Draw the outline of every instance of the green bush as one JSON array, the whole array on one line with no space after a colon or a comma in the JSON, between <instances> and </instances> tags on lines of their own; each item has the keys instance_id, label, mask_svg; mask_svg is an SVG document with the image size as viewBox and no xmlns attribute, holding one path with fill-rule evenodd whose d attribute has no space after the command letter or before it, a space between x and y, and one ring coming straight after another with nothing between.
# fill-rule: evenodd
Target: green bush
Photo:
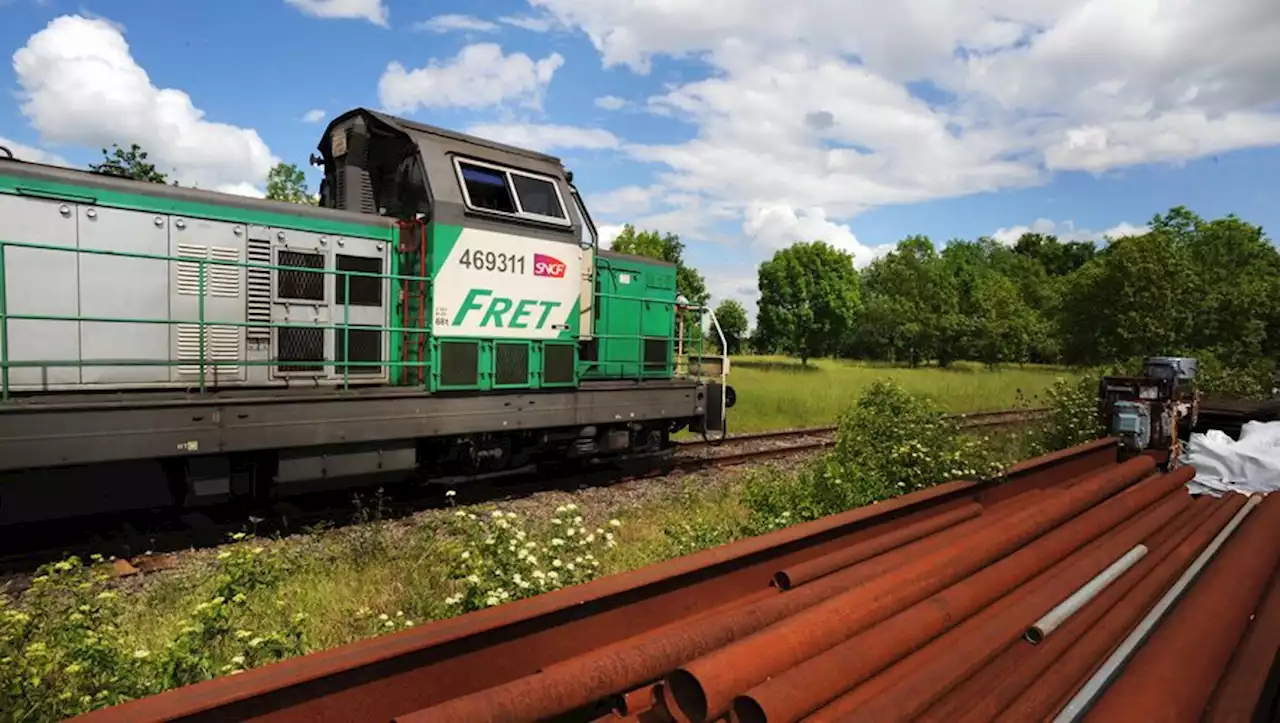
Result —
<instances>
[{"instance_id":1,"label":"green bush","mask_svg":"<svg viewBox=\"0 0 1280 723\"><path fill-rule=\"evenodd\" d=\"M453 537L459 541L452 553L450 572L456 591L445 600L458 613L493 606L594 579L599 573L600 563L597 555L616 546L614 533L621 524L616 518L592 530L587 528L577 506L571 503L556 508L548 529L538 529L516 513L495 510L484 516L460 509L455 512L452 527Z\"/></svg>"},{"instance_id":2,"label":"green bush","mask_svg":"<svg viewBox=\"0 0 1280 723\"><path fill-rule=\"evenodd\" d=\"M1208 352L1199 352L1195 357L1198 363L1197 386L1206 394L1217 396L1252 399L1265 399L1271 397L1272 377L1276 366L1273 361L1262 359L1254 360L1246 365L1233 367L1225 363L1215 354Z\"/></svg>"},{"instance_id":3,"label":"green bush","mask_svg":"<svg viewBox=\"0 0 1280 723\"><path fill-rule=\"evenodd\" d=\"M209 599L196 605L176 636L163 649L153 650L137 645L136 638L120 626L122 608L108 562L95 555L87 566L77 556L41 567L28 590L12 601L0 596L0 710L8 721L59 720L172 688L243 670L305 652L298 615L281 630L257 629L253 598L269 594L286 569L276 554L236 534L235 543L224 548L215 559Z\"/></svg>"},{"instance_id":4,"label":"green bush","mask_svg":"<svg viewBox=\"0 0 1280 723\"><path fill-rule=\"evenodd\" d=\"M796 476L773 472L761 472L748 476L743 489L743 502L753 513L753 534L855 508L952 480L984 478L999 474L1000 464L987 452L981 440L963 434L957 422L945 418L943 410L926 397L910 394L892 381L874 381L853 405L839 418L835 448L803 468Z\"/></svg>"},{"instance_id":5,"label":"green bush","mask_svg":"<svg viewBox=\"0 0 1280 723\"><path fill-rule=\"evenodd\" d=\"M1106 433L1099 414L1099 388L1101 375L1087 375L1077 380L1058 379L1046 392L1050 416L1041 426L1040 434L1033 438L1033 453L1041 454L1067 448L1099 438Z\"/></svg>"}]
</instances>

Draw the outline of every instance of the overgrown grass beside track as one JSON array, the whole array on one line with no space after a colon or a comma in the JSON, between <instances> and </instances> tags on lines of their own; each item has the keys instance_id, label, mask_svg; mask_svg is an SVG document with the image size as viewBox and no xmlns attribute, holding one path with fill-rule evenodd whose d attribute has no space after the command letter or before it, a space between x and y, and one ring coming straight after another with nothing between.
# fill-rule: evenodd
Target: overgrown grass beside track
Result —
<instances>
[{"instance_id":1,"label":"overgrown grass beside track","mask_svg":"<svg viewBox=\"0 0 1280 723\"><path fill-rule=\"evenodd\" d=\"M910 393L926 395L946 412L967 412L1005 409L1020 405L1039 406L1046 403L1043 395L1058 378L1079 378L1079 371L1056 367L1029 365L989 369L980 364L958 362L945 369L934 366L912 369L845 360L812 360L806 367L793 359L778 357L748 357L732 358L730 376L737 395L737 404L730 412L730 432L748 432L831 424L876 381L889 379Z\"/></svg>"},{"instance_id":2,"label":"overgrown grass beside track","mask_svg":"<svg viewBox=\"0 0 1280 723\"><path fill-rule=\"evenodd\" d=\"M179 569L165 574L114 580L104 573L109 563L85 565L73 560L48 567L29 591L9 598L0 609L0 719L20 721L55 720L131 698L261 665L274 660L390 632L664 560L961 477L991 474L1011 462L1092 432L1077 417L1089 385L1059 384L1048 397L1059 412L1052 427L1002 434L964 433L941 416L957 407L932 402L895 383L869 383L840 416L836 448L812 459L732 473L724 470L573 493L552 492L504 505L428 512L408 520L379 522L376 498L362 502L356 514L367 523L280 540L239 539L221 549L188 553Z\"/></svg>"}]
</instances>

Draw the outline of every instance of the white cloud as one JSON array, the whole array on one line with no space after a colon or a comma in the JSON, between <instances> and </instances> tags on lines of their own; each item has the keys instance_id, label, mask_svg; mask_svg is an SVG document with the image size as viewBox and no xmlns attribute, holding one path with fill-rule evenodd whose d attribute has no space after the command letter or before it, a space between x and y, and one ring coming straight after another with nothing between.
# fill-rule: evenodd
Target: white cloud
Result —
<instances>
[{"instance_id":1,"label":"white cloud","mask_svg":"<svg viewBox=\"0 0 1280 723\"><path fill-rule=\"evenodd\" d=\"M821 208L798 210L784 206L748 208L743 226L744 234L771 252L799 242L823 241L852 255L856 267L862 268L893 249L893 245L869 246L860 242L848 226L829 221Z\"/></svg>"},{"instance_id":2,"label":"white cloud","mask_svg":"<svg viewBox=\"0 0 1280 723\"><path fill-rule=\"evenodd\" d=\"M505 16L498 18L501 23L533 32L544 33L554 29L563 28L562 24L553 16L544 14L531 16Z\"/></svg>"},{"instance_id":3,"label":"white cloud","mask_svg":"<svg viewBox=\"0 0 1280 723\"><path fill-rule=\"evenodd\" d=\"M218 192L255 198L265 198L265 191L251 183L244 182L233 184L223 184L218 186L214 189Z\"/></svg>"},{"instance_id":4,"label":"white cloud","mask_svg":"<svg viewBox=\"0 0 1280 723\"><path fill-rule=\"evenodd\" d=\"M1150 227L1145 225L1141 226L1135 226L1125 221L1102 232L1101 236L1106 239L1115 239L1133 236L1140 236L1150 232Z\"/></svg>"},{"instance_id":5,"label":"white cloud","mask_svg":"<svg viewBox=\"0 0 1280 723\"><path fill-rule=\"evenodd\" d=\"M1203 110L1188 109L1167 112L1155 120L1124 120L1105 125L1086 125L1065 130L1061 139L1045 150L1046 163L1051 169L1100 172L1116 167L1163 161L1176 161L1243 148L1267 146L1280 142L1280 116L1257 112L1233 112L1213 117Z\"/></svg>"},{"instance_id":6,"label":"white cloud","mask_svg":"<svg viewBox=\"0 0 1280 723\"><path fill-rule=\"evenodd\" d=\"M627 105L627 101L619 97L611 95L608 95L595 99L594 104L598 107L607 110L619 110Z\"/></svg>"},{"instance_id":7,"label":"white cloud","mask_svg":"<svg viewBox=\"0 0 1280 723\"><path fill-rule=\"evenodd\" d=\"M390 63L379 80L379 95L381 103L392 113L408 113L424 107L454 107L477 108L499 105L507 101L518 100L524 106L540 108L542 96L556 71L564 64L564 58L556 52L536 61L524 53L504 54L501 47L493 42L467 45L454 58L442 63L434 59L422 68L408 70L399 62Z\"/></svg>"},{"instance_id":8,"label":"white cloud","mask_svg":"<svg viewBox=\"0 0 1280 723\"><path fill-rule=\"evenodd\" d=\"M618 138L606 130L559 125L509 124L478 124L467 128L466 133L501 143L546 153L561 149L577 149L598 150L618 148L621 144Z\"/></svg>"},{"instance_id":9,"label":"white cloud","mask_svg":"<svg viewBox=\"0 0 1280 723\"><path fill-rule=\"evenodd\" d=\"M991 234L992 238L1003 245L1010 246L1014 244L1026 233L1033 233L1056 236L1060 241L1067 242L1090 241L1096 242L1105 240L1145 234L1150 230L1148 226L1137 226L1126 222L1122 222L1103 231L1095 231L1076 227L1071 220L1059 222L1044 218L1038 218L1029 225L1018 225L1006 228L1002 227Z\"/></svg>"},{"instance_id":10,"label":"white cloud","mask_svg":"<svg viewBox=\"0 0 1280 723\"><path fill-rule=\"evenodd\" d=\"M376 25L388 27L389 12L383 0L284 0L306 14L320 18L339 19L364 19Z\"/></svg>"},{"instance_id":11,"label":"white cloud","mask_svg":"<svg viewBox=\"0 0 1280 723\"><path fill-rule=\"evenodd\" d=\"M71 166L70 162L58 154L51 153L42 149L23 144L5 138L0 136L0 146L8 149L16 160L67 167ZM4 155L0 153L0 161Z\"/></svg>"},{"instance_id":12,"label":"white cloud","mask_svg":"<svg viewBox=\"0 0 1280 723\"><path fill-rule=\"evenodd\" d=\"M446 14L433 17L428 20L413 24L414 29L439 33L458 32L492 32L498 30L498 25L493 22L472 16L457 14Z\"/></svg>"},{"instance_id":13,"label":"white cloud","mask_svg":"<svg viewBox=\"0 0 1280 723\"><path fill-rule=\"evenodd\" d=\"M326 112L322 109L314 109L309 111L304 115L302 120L307 123L318 123L326 117Z\"/></svg>"},{"instance_id":14,"label":"white cloud","mask_svg":"<svg viewBox=\"0 0 1280 723\"><path fill-rule=\"evenodd\" d=\"M606 248L620 235L624 228L623 224L607 224L603 225L597 225L598 241L601 248Z\"/></svg>"},{"instance_id":15,"label":"white cloud","mask_svg":"<svg viewBox=\"0 0 1280 723\"><path fill-rule=\"evenodd\" d=\"M717 268L715 271L706 274L707 288L711 297L710 304L713 309L724 300L733 299L743 304L749 322L753 328L758 307L759 294L758 287L758 268L754 265L732 264Z\"/></svg>"},{"instance_id":16,"label":"white cloud","mask_svg":"<svg viewBox=\"0 0 1280 723\"><path fill-rule=\"evenodd\" d=\"M145 70L135 62L121 28L105 20L63 15L29 38L13 57L13 66L20 89L18 95L21 110L45 142L92 147L140 143L162 172L171 172L177 181L209 188L264 182L269 169L278 161L255 130L207 120L188 94L180 90L155 87Z\"/></svg>"},{"instance_id":17,"label":"white cloud","mask_svg":"<svg viewBox=\"0 0 1280 723\"><path fill-rule=\"evenodd\" d=\"M697 132L688 142L636 148L638 158L667 166L666 183L672 188L736 204L743 215L750 207L822 208L830 218L845 219L868 208L1040 184L1055 170L1101 171L1138 163L1173 162L1236 149L1280 143L1280 26L1280 6L1273 0L1233 0L1217 3L1098 0L914 0L888 4L866 0L806 0L779 14L767 0L701 0L695 3L654 3L643 0L530 0L564 24L584 31L600 52L604 64L647 73L655 56L686 57L705 66L704 78L674 84L649 102L649 110L689 122Z\"/></svg>"},{"instance_id":18,"label":"white cloud","mask_svg":"<svg viewBox=\"0 0 1280 723\"><path fill-rule=\"evenodd\" d=\"M599 194L593 194L587 200L590 211L594 214L606 214L632 217L648 213L652 207L656 197L662 190L657 187L642 187L633 185L618 188Z\"/></svg>"}]
</instances>

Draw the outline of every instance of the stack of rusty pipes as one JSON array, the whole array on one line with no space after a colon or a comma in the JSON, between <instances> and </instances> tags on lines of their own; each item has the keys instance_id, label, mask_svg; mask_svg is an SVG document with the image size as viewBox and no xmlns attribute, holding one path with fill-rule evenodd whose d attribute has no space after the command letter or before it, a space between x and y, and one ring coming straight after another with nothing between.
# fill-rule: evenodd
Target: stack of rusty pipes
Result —
<instances>
[{"instance_id":1,"label":"stack of rusty pipes","mask_svg":"<svg viewBox=\"0 0 1280 723\"><path fill-rule=\"evenodd\" d=\"M766 590L696 616L545 668L534 675L400 717L397 721L530 721L559 715L622 691L634 692L619 701L618 714L636 720L738 721L968 719L1044 717L1064 708L1118 641L1128 634L1220 533L1229 533L1207 567L1206 578L1231 562L1257 573L1249 586L1227 585L1237 608L1254 610L1280 553L1280 501L1266 501L1244 525L1245 498L1192 501L1183 488L1195 471L1188 467L1158 475L1150 457L1138 457L1062 487L1022 496L1018 505L984 511L976 503L775 574L778 592ZM1121 704L1144 657L1121 662L1125 672L1103 695L1088 701L1097 711ZM1202 580L1142 650L1155 646L1186 604L1219 591ZM1218 677L1203 675L1212 685L1189 686L1203 707ZM1231 643L1219 657L1230 656L1243 630L1222 630Z\"/></svg>"}]
</instances>

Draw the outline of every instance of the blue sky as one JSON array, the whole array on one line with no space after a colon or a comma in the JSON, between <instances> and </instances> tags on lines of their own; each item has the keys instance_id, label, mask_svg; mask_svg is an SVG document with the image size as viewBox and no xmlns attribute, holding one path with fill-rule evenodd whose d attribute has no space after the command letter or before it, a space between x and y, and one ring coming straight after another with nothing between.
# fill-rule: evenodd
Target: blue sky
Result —
<instances>
[{"instance_id":1,"label":"blue sky","mask_svg":"<svg viewBox=\"0 0 1280 723\"><path fill-rule=\"evenodd\" d=\"M304 165L329 117L361 105L545 150L567 159L599 223L611 229L627 222L682 234L688 259L709 278L714 293L753 302L755 265L791 241L823 238L847 249L864 265L906 234L923 233L939 241L993 234L1010 240L1026 227L1080 239L1137 232L1156 213L1181 203L1208 217L1233 212L1273 230L1280 222L1273 191L1280 179L1280 53L1272 39L1280 27L1280 7L1269 0L1226 0L1196 8L1118 0L993 0L977 10L920 0L931 12L915 13L864 0L804 0L780 17L762 0L668 2L661 13L642 0L491 0L482 4L425 0L0 0L0 47L11 60L0 72L7 93L0 107L0 141L29 156L81 166L96 158L99 144L141 142L164 167L188 182L238 193L261 192L266 169L277 159Z\"/></svg>"}]
</instances>

